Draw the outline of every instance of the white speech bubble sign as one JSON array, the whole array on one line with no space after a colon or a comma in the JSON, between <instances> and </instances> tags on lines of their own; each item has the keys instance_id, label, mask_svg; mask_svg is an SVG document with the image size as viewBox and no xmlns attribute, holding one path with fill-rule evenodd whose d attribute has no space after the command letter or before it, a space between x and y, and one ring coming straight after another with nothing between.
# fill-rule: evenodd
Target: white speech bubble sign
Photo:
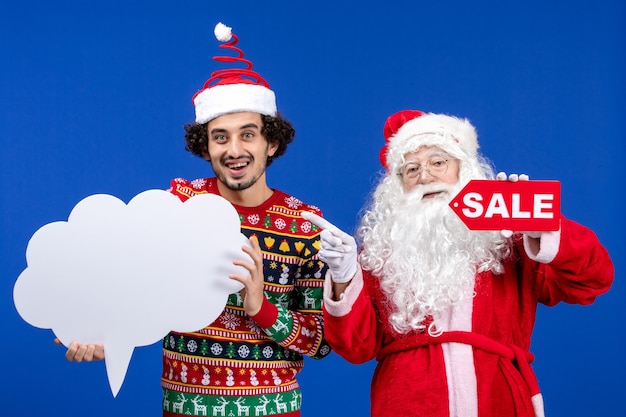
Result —
<instances>
[{"instance_id":1,"label":"white speech bubble sign","mask_svg":"<svg viewBox=\"0 0 626 417\"><path fill-rule=\"evenodd\" d=\"M240 231L240 219L234 207L222 197L211 194L196 195L183 203L168 191L148 190L137 195L127 204L109 194L95 194L82 200L72 209L67 222L53 222L42 227L31 237L26 250L27 267L19 276L14 287L14 303L19 314L28 323L39 328L52 329L57 338L66 346L75 341L79 343L99 343L104 345L106 370L113 397L119 392L135 347L150 345L160 340L171 330L182 332L194 332L213 322L223 310L229 295L243 289L242 284L227 277L232 273L250 276L245 268L233 265L233 259L252 261L240 248L249 242Z\"/></svg>"}]
</instances>

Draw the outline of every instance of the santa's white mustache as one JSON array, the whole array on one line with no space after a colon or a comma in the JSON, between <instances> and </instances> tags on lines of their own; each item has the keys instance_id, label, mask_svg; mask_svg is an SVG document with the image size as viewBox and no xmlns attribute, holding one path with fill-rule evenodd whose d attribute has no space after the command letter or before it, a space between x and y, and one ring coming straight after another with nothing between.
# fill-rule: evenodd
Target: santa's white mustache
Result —
<instances>
[{"instance_id":1,"label":"santa's white mustache","mask_svg":"<svg viewBox=\"0 0 626 417\"><path fill-rule=\"evenodd\" d=\"M414 202L423 200L426 195L434 195L435 198L439 199L443 198L449 201L457 194L458 186L454 185L439 183L431 183L416 186L405 194L405 200L408 202Z\"/></svg>"}]
</instances>

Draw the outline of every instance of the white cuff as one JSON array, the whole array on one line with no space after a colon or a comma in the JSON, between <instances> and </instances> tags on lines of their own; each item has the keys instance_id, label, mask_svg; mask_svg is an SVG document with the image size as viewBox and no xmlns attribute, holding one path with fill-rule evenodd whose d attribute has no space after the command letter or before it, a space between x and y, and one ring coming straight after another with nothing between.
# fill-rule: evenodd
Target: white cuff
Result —
<instances>
[{"instance_id":1,"label":"white cuff","mask_svg":"<svg viewBox=\"0 0 626 417\"><path fill-rule=\"evenodd\" d=\"M523 235L523 242L525 251L529 258L535 261L546 264L552 262L556 256L558 252L560 244L561 230L550 232L542 232L540 238L538 239Z\"/></svg>"},{"instance_id":2,"label":"white cuff","mask_svg":"<svg viewBox=\"0 0 626 417\"><path fill-rule=\"evenodd\" d=\"M354 277L343 293L340 296L338 301L333 300L333 282L330 276L330 271L327 272L324 285L324 302L325 310L331 315L337 317L343 317L349 313L362 290L364 285L362 271L360 265L358 265L356 273Z\"/></svg>"}]
</instances>

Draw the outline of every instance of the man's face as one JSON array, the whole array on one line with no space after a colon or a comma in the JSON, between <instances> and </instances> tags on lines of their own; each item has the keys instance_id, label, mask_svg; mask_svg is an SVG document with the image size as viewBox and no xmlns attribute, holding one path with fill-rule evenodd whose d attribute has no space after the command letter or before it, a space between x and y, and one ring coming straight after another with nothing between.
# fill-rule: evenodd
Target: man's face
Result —
<instances>
[{"instance_id":1,"label":"man's face","mask_svg":"<svg viewBox=\"0 0 626 417\"><path fill-rule=\"evenodd\" d=\"M405 154L404 157L405 162L400 168L398 172L402 179L404 192L407 193L419 186L429 185L432 190L425 193L423 198L434 198L442 192L436 189L436 183L451 185L456 184L459 178L459 161L452 157L437 146L423 146L416 151Z\"/></svg>"},{"instance_id":2,"label":"man's face","mask_svg":"<svg viewBox=\"0 0 626 417\"><path fill-rule=\"evenodd\" d=\"M239 112L220 116L210 121L207 126L208 134L208 148L205 157L210 163L218 180L232 190L244 190L253 186L265 173L267 158L275 153L278 144L269 144L265 137L261 134L262 123L260 114L252 112Z\"/></svg>"}]
</instances>

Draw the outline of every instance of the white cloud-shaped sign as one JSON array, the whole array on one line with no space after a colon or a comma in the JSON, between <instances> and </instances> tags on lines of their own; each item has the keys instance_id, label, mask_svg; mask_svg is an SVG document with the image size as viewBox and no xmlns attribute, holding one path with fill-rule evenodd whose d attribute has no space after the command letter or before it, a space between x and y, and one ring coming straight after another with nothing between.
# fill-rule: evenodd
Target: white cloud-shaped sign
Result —
<instances>
[{"instance_id":1,"label":"white cloud-shaped sign","mask_svg":"<svg viewBox=\"0 0 626 417\"><path fill-rule=\"evenodd\" d=\"M20 316L33 326L52 330L66 347L73 341L81 343L100 343L104 345L107 376L114 396L119 392L135 347L150 345L160 340L171 330L186 332L199 330L214 321L224 308L229 294L239 291L243 286L227 276L232 273L250 276L243 267L232 265L235 259L252 260L240 248L249 243L240 230L239 217L233 206L224 198L209 194L196 196L183 203L175 196L163 190L149 190L135 196L127 205L115 197L104 194L92 195L80 201L72 210L67 222L54 222L41 227L30 239L26 252L27 267L19 276L14 287L14 302Z\"/></svg>"}]
</instances>

